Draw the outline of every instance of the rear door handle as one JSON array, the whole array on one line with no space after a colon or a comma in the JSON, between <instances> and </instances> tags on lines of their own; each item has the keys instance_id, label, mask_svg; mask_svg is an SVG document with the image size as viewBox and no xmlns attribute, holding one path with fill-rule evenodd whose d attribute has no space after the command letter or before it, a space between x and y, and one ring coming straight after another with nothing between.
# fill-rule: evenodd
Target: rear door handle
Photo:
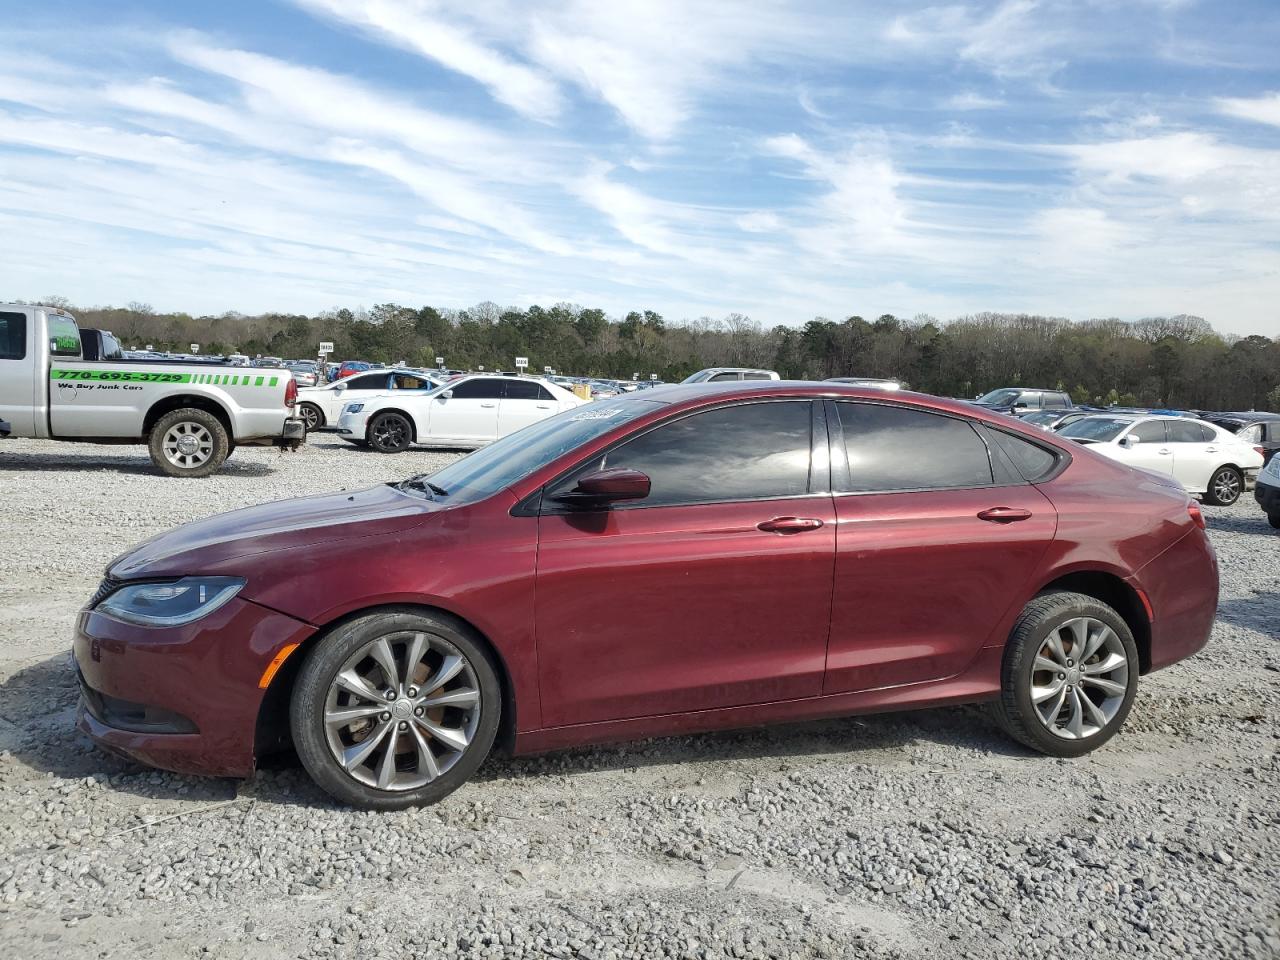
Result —
<instances>
[{"instance_id":1,"label":"rear door handle","mask_svg":"<svg viewBox=\"0 0 1280 960\"><path fill-rule=\"evenodd\" d=\"M823 527L823 520L816 518L779 517L757 523L758 529L765 532L776 532L782 534L792 534L817 529Z\"/></svg>"},{"instance_id":2,"label":"rear door handle","mask_svg":"<svg viewBox=\"0 0 1280 960\"><path fill-rule=\"evenodd\" d=\"M1172 451L1167 448L1157 451L1161 455L1171 455Z\"/></svg>"},{"instance_id":3,"label":"rear door handle","mask_svg":"<svg viewBox=\"0 0 1280 960\"><path fill-rule=\"evenodd\" d=\"M1025 509L1000 506L989 508L978 513L977 517L981 520L998 523L1009 523L1029 519L1032 515L1031 511Z\"/></svg>"},{"instance_id":4,"label":"rear door handle","mask_svg":"<svg viewBox=\"0 0 1280 960\"><path fill-rule=\"evenodd\" d=\"M493 408L497 406L495 403L481 403L480 406L482 408Z\"/></svg>"}]
</instances>

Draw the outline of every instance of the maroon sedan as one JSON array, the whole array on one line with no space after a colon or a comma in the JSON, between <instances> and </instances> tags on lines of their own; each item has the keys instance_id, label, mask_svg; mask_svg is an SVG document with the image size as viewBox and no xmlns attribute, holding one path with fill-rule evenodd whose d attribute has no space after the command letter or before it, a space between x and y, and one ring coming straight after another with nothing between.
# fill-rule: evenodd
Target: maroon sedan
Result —
<instances>
[{"instance_id":1,"label":"maroon sedan","mask_svg":"<svg viewBox=\"0 0 1280 960\"><path fill-rule=\"evenodd\" d=\"M1001 725L1022 743L1052 756L1078 756L1106 742L1126 720L1140 675L1187 657L1205 645L1217 607L1218 571L1198 507L1170 479L1139 472L1005 417L939 398L810 383L751 382L665 388L582 407L533 425L430 475L366 490L268 504L193 523L147 542L114 562L79 621L74 647L84 694L78 725L104 747L156 766L194 773L247 776L263 753L292 744L317 783L345 802L384 810L439 800L469 778L497 743L519 754L592 742L971 701L989 701Z\"/></svg>"}]
</instances>

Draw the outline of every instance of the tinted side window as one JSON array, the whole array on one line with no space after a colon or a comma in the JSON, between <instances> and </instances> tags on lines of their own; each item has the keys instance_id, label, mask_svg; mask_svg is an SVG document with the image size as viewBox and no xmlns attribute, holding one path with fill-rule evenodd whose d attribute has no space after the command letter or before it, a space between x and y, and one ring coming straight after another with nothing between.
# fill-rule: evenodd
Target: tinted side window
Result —
<instances>
[{"instance_id":1,"label":"tinted side window","mask_svg":"<svg viewBox=\"0 0 1280 960\"><path fill-rule=\"evenodd\" d=\"M393 385L394 389L408 390L422 390L429 389L433 386L428 380L418 376L406 374L397 374L393 376Z\"/></svg>"},{"instance_id":2,"label":"tinted side window","mask_svg":"<svg viewBox=\"0 0 1280 960\"><path fill-rule=\"evenodd\" d=\"M1025 404L1027 409L1037 409L1041 408L1041 394L1034 391L1021 391L1014 401L1015 406L1019 404Z\"/></svg>"},{"instance_id":3,"label":"tinted side window","mask_svg":"<svg viewBox=\"0 0 1280 960\"><path fill-rule=\"evenodd\" d=\"M371 375L356 375L345 380L348 390L379 390L386 389L387 379L386 374L375 374Z\"/></svg>"},{"instance_id":4,"label":"tinted side window","mask_svg":"<svg viewBox=\"0 0 1280 960\"><path fill-rule=\"evenodd\" d=\"M1200 424L1189 421L1168 421L1167 425L1169 442L1178 443L1199 443L1206 442L1205 433Z\"/></svg>"},{"instance_id":5,"label":"tinted side window","mask_svg":"<svg viewBox=\"0 0 1280 960\"><path fill-rule=\"evenodd\" d=\"M769 374L761 373L755 373L749 372L742 375L744 380L768 380L773 379L767 375Z\"/></svg>"},{"instance_id":6,"label":"tinted side window","mask_svg":"<svg viewBox=\"0 0 1280 960\"><path fill-rule=\"evenodd\" d=\"M1166 430L1164 421L1148 421L1139 424L1131 430L1130 435L1137 437L1142 443L1166 443Z\"/></svg>"},{"instance_id":7,"label":"tinted side window","mask_svg":"<svg viewBox=\"0 0 1280 960\"><path fill-rule=\"evenodd\" d=\"M739 373L718 373L710 377L708 382L738 381L739 377Z\"/></svg>"},{"instance_id":8,"label":"tinted side window","mask_svg":"<svg viewBox=\"0 0 1280 960\"><path fill-rule=\"evenodd\" d=\"M26 337L27 319L24 313L0 312L0 359L7 359L11 360L24 359L26 355Z\"/></svg>"},{"instance_id":9,"label":"tinted side window","mask_svg":"<svg viewBox=\"0 0 1280 960\"><path fill-rule=\"evenodd\" d=\"M959 419L907 408L865 403L837 402L849 463L848 491L856 492L939 489L988 485L994 483L989 453L983 440L969 424Z\"/></svg>"},{"instance_id":10,"label":"tinted side window","mask_svg":"<svg viewBox=\"0 0 1280 960\"><path fill-rule=\"evenodd\" d=\"M592 468L632 468L646 473L651 478L651 494L638 505L647 506L776 498L800 495L808 492L811 448L811 407L808 401L782 401L745 404L696 414L665 424L610 451L601 461L593 462Z\"/></svg>"},{"instance_id":11,"label":"tinted side window","mask_svg":"<svg viewBox=\"0 0 1280 960\"><path fill-rule=\"evenodd\" d=\"M452 387L452 396L457 399L499 399L503 396L504 386L504 381L498 379L480 378L461 382Z\"/></svg>"},{"instance_id":12,"label":"tinted side window","mask_svg":"<svg viewBox=\"0 0 1280 960\"><path fill-rule=\"evenodd\" d=\"M1025 439L1008 434L998 430L988 428L987 433L1010 459L1021 475L1030 482L1034 482L1050 474L1058 463L1058 456L1042 447Z\"/></svg>"},{"instance_id":13,"label":"tinted side window","mask_svg":"<svg viewBox=\"0 0 1280 960\"><path fill-rule=\"evenodd\" d=\"M1069 397L1063 393L1045 394L1045 407L1052 407L1057 408L1066 407L1070 405Z\"/></svg>"},{"instance_id":14,"label":"tinted side window","mask_svg":"<svg viewBox=\"0 0 1280 960\"><path fill-rule=\"evenodd\" d=\"M53 313L47 313L47 322L51 354L57 356L78 357L82 356L79 330L76 324L71 318Z\"/></svg>"},{"instance_id":15,"label":"tinted side window","mask_svg":"<svg viewBox=\"0 0 1280 960\"><path fill-rule=\"evenodd\" d=\"M505 399L536 400L552 400L551 395L542 385L532 380L510 380L505 383L506 388Z\"/></svg>"}]
</instances>

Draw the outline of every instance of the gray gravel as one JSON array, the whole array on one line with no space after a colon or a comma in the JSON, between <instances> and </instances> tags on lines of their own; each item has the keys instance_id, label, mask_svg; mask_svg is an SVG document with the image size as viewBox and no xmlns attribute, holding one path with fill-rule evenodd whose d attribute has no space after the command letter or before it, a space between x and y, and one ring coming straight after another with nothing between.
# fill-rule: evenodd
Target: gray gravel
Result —
<instances>
[{"instance_id":1,"label":"gray gravel","mask_svg":"<svg viewBox=\"0 0 1280 960\"><path fill-rule=\"evenodd\" d=\"M1250 499L1230 509L1205 507L1223 571L1223 602L1211 646L1195 659L1145 679L1125 732L1100 752L1070 763L1030 755L1004 739L977 708L958 708L657 741L487 764L478 778L437 808L373 815L336 808L293 763L281 762L247 783L181 777L144 769L100 754L71 729L76 694L65 654L72 620L110 558L150 534L209 513L297 494L363 486L441 465L454 455L422 452L384 458L321 436L295 455L241 448L215 478L189 482L155 476L141 449L0 441L0 491L5 546L0 561L0 955L30 957L582 957L1185 957L1280 958L1280 541Z\"/></svg>"}]
</instances>

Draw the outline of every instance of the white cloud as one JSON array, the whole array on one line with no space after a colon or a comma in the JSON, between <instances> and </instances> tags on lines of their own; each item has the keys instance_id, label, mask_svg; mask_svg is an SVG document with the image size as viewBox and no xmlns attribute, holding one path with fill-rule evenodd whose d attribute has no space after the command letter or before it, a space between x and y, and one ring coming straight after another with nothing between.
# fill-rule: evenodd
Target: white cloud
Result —
<instances>
[{"instance_id":1,"label":"white cloud","mask_svg":"<svg viewBox=\"0 0 1280 960\"><path fill-rule=\"evenodd\" d=\"M988 96L972 91L967 91L950 97L943 103L946 108L963 111L996 109L1005 105L1005 100Z\"/></svg>"},{"instance_id":2,"label":"white cloud","mask_svg":"<svg viewBox=\"0 0 1280 960\"><path fill-rule=\"evenodd\" d=\"M1218 110L1226 115L1259 123L1280 126L1280 92L1276 92L1256 98L1223 98L1216 101Z\"/></svg>"},{"instance_id":3,"label":"white cloud","mask_svg":"<svg viewBox=\"0 0 1280 960\"><path fill-rule=\"evenodd\" d=\"M553 119L561 111L561 98L554 82L540 71L516 62L476 40L470 32L424 5L399 3L388 0L294 0L302 7L360 28L394 44L432 59L449 69L470 77L489 89L496 99L523 114L539 120Z\"/></svg>"}]
</instances>

